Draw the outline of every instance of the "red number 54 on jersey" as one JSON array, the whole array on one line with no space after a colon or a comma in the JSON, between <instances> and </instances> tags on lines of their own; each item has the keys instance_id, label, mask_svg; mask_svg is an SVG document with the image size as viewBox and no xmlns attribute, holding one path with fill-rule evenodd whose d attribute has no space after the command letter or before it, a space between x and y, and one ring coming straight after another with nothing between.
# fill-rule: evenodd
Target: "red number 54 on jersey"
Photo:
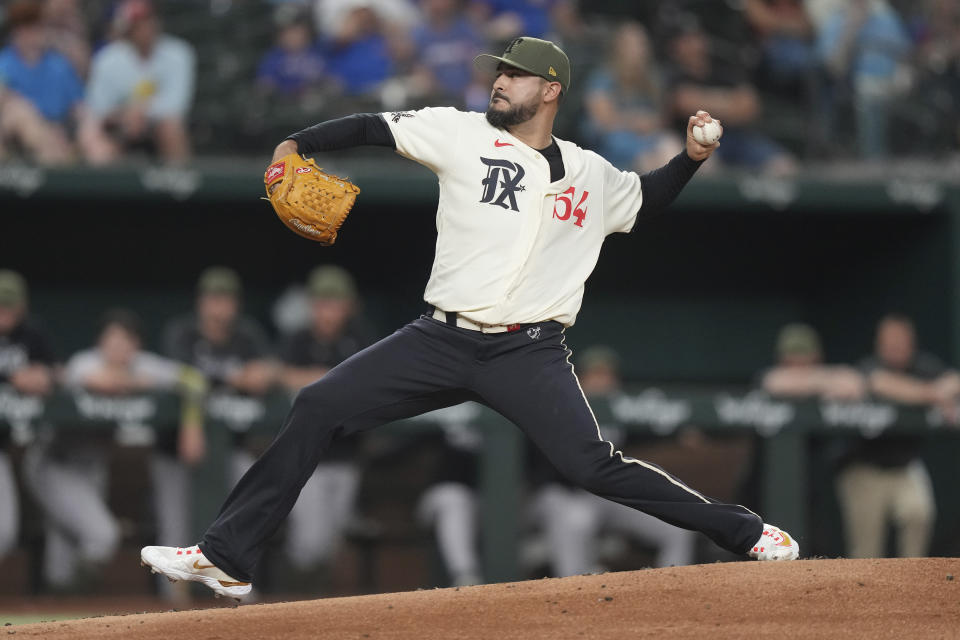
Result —
<instances>
[{"instance_id":1,"label":"red number 54 on jersey","mask_svg":"<svg viewBox=\"0 0 960 640\"><path fill-rule=\"evenodd\" d=\"M553 211L553 217L562 221L568 220L572 216L575 220L574 224L579 227L583 228L583 221L586 215L586 200L589 194L585 189L582 193L575 207L573 203L576 198L576 188L572 186L561 194L556 195L555 200L555 205Z\"/></svg>"}]
</instances>

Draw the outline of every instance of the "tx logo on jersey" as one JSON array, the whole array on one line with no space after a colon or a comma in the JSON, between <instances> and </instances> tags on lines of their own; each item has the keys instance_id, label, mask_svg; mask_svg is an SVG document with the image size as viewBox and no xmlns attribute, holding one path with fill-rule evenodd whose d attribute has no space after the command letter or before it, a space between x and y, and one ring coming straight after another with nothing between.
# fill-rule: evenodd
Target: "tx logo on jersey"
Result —
<instances>
[{"instance_id":1,"label":"tx logo on jersey","mask_svg":"<svg viewBox=\"0 0 960 640\"><path fill-rule=\"evenodd\" d=\"M488 167L487 176L481 182L484 189L480 202L490 204L515 211L519 211L515 194L519 191L525 191L525 186L519 184L526 172L520 164L500 159L491 159L480 157L481 161Z\"/></svg>"},{"instance_id":2,"label":"tx logo on jersey","mask_svg":"<svg viewBox=\"0 0 960 640\"><path fill-rule=\"evenodd\" d=\"M528 336L531 340L536 340L540 337L541 331L541 326L536 327L528 328L526 332Z\"/></svg>"}]
</instances>

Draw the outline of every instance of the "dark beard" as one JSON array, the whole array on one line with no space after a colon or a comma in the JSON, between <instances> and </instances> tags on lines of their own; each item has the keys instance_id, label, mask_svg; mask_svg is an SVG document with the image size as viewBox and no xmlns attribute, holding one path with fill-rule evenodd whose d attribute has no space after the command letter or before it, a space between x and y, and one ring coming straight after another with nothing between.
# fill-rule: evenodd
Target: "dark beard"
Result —
<instances>
[{"instance_id":1,"label":"dark beard","mask_svg":"<svg viewBox=\"0 0 960 640\"><path fill-rule=\"evenodd\" d=\"M485 114L488 123L497 128L504 129L521 124L531 119L538 111L539 103L535 103L531 105L523 105L513 106L506 110L495 110L491 104Z\"/></svg>"}]
</instances>

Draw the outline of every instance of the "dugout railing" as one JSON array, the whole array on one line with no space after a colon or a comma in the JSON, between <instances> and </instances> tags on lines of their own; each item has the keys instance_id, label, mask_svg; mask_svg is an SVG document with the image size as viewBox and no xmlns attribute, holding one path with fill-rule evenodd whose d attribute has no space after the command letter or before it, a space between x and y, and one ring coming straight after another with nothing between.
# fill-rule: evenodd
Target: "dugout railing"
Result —
<instances>
[{"instance_id":1,"label":"dugout railing","mask_svg":"<svg viewBox=\"0 0 960 640\"><path fill-rule=\"evenodd\" d=\"M939 411L870 400L855 402L781 400L759 391L669 390L649 387L610 397L595 397L590 400L599 424L622 428L634 434L670 437L691 426L709 434L747 434L762 438L763 516L772 522L783 523L801 542L807 538L811 487L818 479L810 475L808 440L812 437L843 438L855 437L878 438L893 434L926 434L946 452L956 450L960 430L946 423ZM17 395L10 387L0 386L0 429L10 429L16 444L26 447L40 429L112 431L118 445L149 446L154 432L179 427L180 398L171 392L116 397L60 391L44 398ZM482 434L478 483L481 491L481 535L486 578L493 582L520 578L519 546L524 525L517 516L522 511L525 441L519 430L495 412L480 407L468 416L470 425ZM226 466L232 432L240 431L268 438L277 431L289 405L289 395L278 391L261 398L213 394L206 401L207 458L195 471L193 498L197 531L213 517L228 489ZM401 433L440 429L446 419L442 411L387 425L386 429ZM944 513L940 516L956 521L956 514ZM643 456L635 447L627 453ZM943 487L951 496L953 487Z\"/></svg>"}]
</instances>

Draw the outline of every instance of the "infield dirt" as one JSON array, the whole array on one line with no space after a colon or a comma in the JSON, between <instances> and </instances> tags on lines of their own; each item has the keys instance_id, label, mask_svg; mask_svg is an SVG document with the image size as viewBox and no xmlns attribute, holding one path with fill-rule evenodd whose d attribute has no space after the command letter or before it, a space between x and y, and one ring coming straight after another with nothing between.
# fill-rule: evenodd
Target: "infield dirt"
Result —
<instances>
[{"instance_id":1,"label":"infield dirt","mask_svg":"<svg viewBox=\"0 0 960 640\"><path fill-rule=\"evenodd\" d=\"M165 640L231 640L263 638L353 640L448 640L466 638L512 639L735 638L960 638L960 558L876 560L807 560L785 563L737 562L424 591L190 611L116 616L0 628L0 637L37 637L79 640L106 638Z\"/></svg>"}]
</instances>

